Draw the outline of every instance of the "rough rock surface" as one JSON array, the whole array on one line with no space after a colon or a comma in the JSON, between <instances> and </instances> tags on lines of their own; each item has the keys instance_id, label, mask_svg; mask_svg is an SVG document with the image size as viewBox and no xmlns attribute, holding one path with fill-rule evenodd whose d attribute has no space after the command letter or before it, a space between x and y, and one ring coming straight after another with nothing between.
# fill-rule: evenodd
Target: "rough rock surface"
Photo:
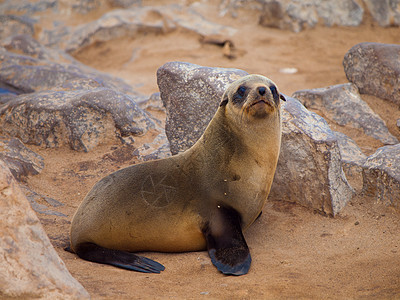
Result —
<instances>
[{"instance_id":1,"label":"rough rock surface","mask_svg":"<svg viewBox=\"0 0 400 300\"><path fill-rule=\"evenodd\" d=\"M66 299L89 298L89 294L70 274L52 246L36 215L31 209L29 204L12 175L4 163L0 160L0 227L1 231L0 242L0 274L0 297L6 299L10 298L31 299L35 298L58 299Z\"/></svg>"},{"instance_id":2,"label":"rough rock surface","mask_svg":"<svg viewBox=\"0 0 400 300\"><path fill-rule=\"evenodd\" d=\"M324 117L341 126L347 125L358 129L362 129L365 134L379 140L384 144L388 145L397 144L399 141L389 131L384 121L369 107L367 103L362 100L357 88L354 84L348 83L328 87L309 90L303 90L295 92L292 96L300 100L306 108L321 111Z\"/></svg>"},{"instance_id":3,"label":"rough rock surface","mask_svg":"<svg viewBox=\"0 0 400 300\"><path fill-rule=\"evenodd\" d=\"M67 81L89 80L96 81L98 85L120 91L129 95L139 97L144 97L134 91L130 86L120 79L99 72L93 69L80 65L68 63L56 63L46 59L40 59L3 50L0 47L0 86L18 94L25 93L31 93L41 91L45 91L53 88L63 86ZM34 53L41 54L34 47Z\"/></svg>"},{"instance_id":4,"label":"rough rock surface","mask_svg":"<svg viewBox=\"0 0 400 300\"><path fill-rule=\"evenodd\" d=\"M166 111L164 106L159 92L157 92L150 95L151 96L147 99L136 103L139 105L140 109L141 108L144 110L153 110L165 112Z\"/></svg>"},{"instance_id":5,"label":"rough rock surface","mask_svg":"<svg viewBox=\"0 0 400 300\"><path fill-rule=\"evenodd\" d=\"M49 31L44 31L42 35L41 40L47 45L57 45L62 48L71 53L83 48L96 42L103 42L122 37L134 37L139 34L145 32L146 34L153 33L167 33L179 29L185 30L196 33L201 37L214 36L222 36L231 37L236 31L235 29L207 21L204 17L189 8L176 4L156 7L145 6L128 9L117 9L107 13L97 20L71 28L62 27Z\"/></svg>"},{"instance_id":6,"label":"rough rock surface","mask_svg":"<svg viewBox=\"0 0 400 300\"><path fill-rule=\"evenodd\" d=\"M239 78L248 74L247 72L236 69L212 68L181 62L171 62L165 64L158 69L157 74L157 82L160 90L161 98L166 108L167 118L165 127L167 136L170 143L172 155L189 148L194 144L204 131L217 109L224 91L229 84Z\"/></svg>"},{"instance_id":7,"label":"rough rock surface","mask_svg":"<svg viewBox=\"0 0 400 300\"><path fill-rule=\"evenodd\" d=\"M15 138L7 139L0 137L0 158L7 166L10 170L14 177L19 181L24 180L27 176L32 175L36 175L43 169L44 165L44 160L41 156L37 154L25 147L19 139Z\"/></svg>"},{"instance_id":8,"label":"rough rock surface","mask_svg":"<svg viewBox=\"0 0 400 300\"><path fill-rule=\"evenodd\" d=\"M364 14L364 10L360 4L361 1L347 0L328 0L324 1L314 0L299 1L287 0L256 0L252 1L232 0L221 1L220 10L220 14L224 15L228 13L234 17L237 17L237 11L243 8L261 12L260 20L260 24L264 26L290 30L298 32L309 27L313 27L321 23L326 26L331 26L335 25L342 26L359 26L363 20ZM363 0L367 11L380 26L398 26L400 23L400 0Z\"/></svg>"},{"instance_id":9,"label":"rough rock surface","mask_svg":"<svg viewBox=\"0 0 400 300\"><path fill-rule=\"evenodd\" d=\"M0 41L0 45L10 52L16 52L16 54L21 54L29 56L41 60L46 60L61 63L61 62L73 64L78 66L81 68L88 68L77 61L71 56L63 51L46 47L41 44L30 35L28 34L18 34L16 35L11 35L7 37Z\"/></svg>"},{"instance_id":10,"label":"rough rock surface","mask_svg":"<svg viewBox=\"0 0 400 300\"><path fill-rule=\"evenodd\" d=\"M0 9L0 40L12 35L21 34L34 35L35 32L34 27L34 22L30 18L21 16L13 15L3 15Z\"/></svg>"},{"instance_id":11,"label":"rough rock surface","mask_svg":"<svg viewBox=\"0 0 400 300\"><path fill-rule=\"evenodd\" d=\"M340 132L334 132L337 139L340 152L341 156L342 167L345 173L347 179L349 183L356 192L358 194L362 192L363 188L363 177L362 175L363 171L363 167L367 157L361 150L355 142L355 141L350 138L346 135Z\"/></svg>"},{"instance_id":12,"label":"rough rock surface","mask_svg":"<svg viewBox=\"0 0 400 300\"><path fill-rule=\"evenodd\" d=\"M46 215L52 215L57 216L66 217L68 216L58 211L54 210L56 208L64 205L64 204L50 197L39 194L29 188L29 187L22 185L20 187L24 193L26 197L29 202L31 207L36 213Z\"/></svg>"},{"instance_id":13,"label":"rough rock surface","mask_svg":"<svg viewBox=\"0 0 400 300\"><path fill-rule=\"evenodd\" d=\"M0 87L5 91L0 98L0 127L3 134L18 137L24 142L49 147L58 147L62 145L69 145L72 149L87 151L99 144L111 139L118 138L124 142L131 143L134 136L143 134L154 127L154 122L150 119L148 114L138 107L135 101L144 100L144 96L134 91L131 87L121 80L99 72L82 65L69 56L61 52L44 47L27 35L20 35L4 40L3 45L10 51L0 50ZM55 63L60 57L67 62L63 63ZM27 55L18 54L9 51L22 52Z\"/></svg>"},{"instance_id":14,"label":"rough rock surface","mask_svg":"<svg viewBox=\"0 0 400 300\"><path fill-rule=\"evenodd\" d=\"M151 143L147 143L136 149L133 153L136 157L137 156L140 161L146 161L158 159L166 158L171 156L171 152L169 143L165 133L160 133Z\"/></svg>"},{"instance_id":15,"label":"rough rock surface","mask_svg":"<svg viewBox=\"0 0 400 300\"><path fill-rule=\"evenodd\" d=\"M333 0L323 1L315 0L299 1L277 0L263 0L263 12L260 18L260 23L262 26L273 27L283 29L287 29L298 32L308 27L314 27L321 20L324 25L329 26L337 25L342 26L357 26L361 24L363 17L363 9L355 0Z\"/></svg>"},{"instance_id":16,"label":"rough rock surface","mask_svg":"<svg viewBox=\"0 0 400 300\"><path fill-rule=\"evenodd\" d=\"M286 97L287 101L282 107L282 138L281 151L274 180L269 197L297 203L330 215L336 215L353 196L354 192L343 173L340 150L338 144L337 138L323 118L314 113L307 110L297 99Z\"/></svg>"},{"instance_id":17,"label":"rough rock surface","mask_svg":"<svg viewBox=\"0 0 400 300\"><path fill-rule=\"evenodd\" d=\"M283 107L283 135L281 153L270 196L280 200L295 201L301 204L321 211L328 214L335 214L341 210L353 194L353 190L349 185L344 175L341 165L341 157L337 139L323 118L306 110L298 100L289 97L288 102ZM247 74L245 71L203 67L186 63L173 62L162 66L158 71L157 76L162 98L167 111L167 118L166 133L169 139L173 155L187 149L194 144L201 135L217 109L221 97L228 84L234 79Z\"/></svg>"},{"instance_id":18,"label":"rough rock surface","mask_svg":"<svg viewBox=\"0 0 400 300\"><path fill-rule=\"evenodd\" d=\"M143 110L127 95L102 87L87 90L83 89L63 91L47 91L21 95L9 101L0 108L0 127L3 133L20 138L24 143L40 145L47 147L59 147L63 145L69 145L73 150L87 151L102 143L118 138L125 142L130 143L133 136L144 134L149 128L153 128L154 124Z\"/></svg>"},{"instance_id":19,"label":"rough rock surface","mask_svg":"<svg viewBox=\"0 0 400 300\"><path fill-rule=\"evenodd\" d=\"M0 105L4 104L9 101L13 99L16 95L16 94L8 90L9 89L0 88Z\"/></svg>"},{"instance_id":20,"label":"rough rock surface","mask_svg":"<svg viewBox=\"0 0 400 300\"><path fill-rule=\"evenodd\" d=\"M378 0L380 1L372 0L363 0L372 16L377 23L381 26L387 27L388 26L396 26L400 25L400 0Z\"/></svg>"},{"instance_id":21,"label":"rough rock surface","mask_svg":"<svg viewBox=\"0 0 400 300\"><path fill-rule=\"evenodd\" d=\"M348 80L356 85L362 94L368 94L391 101L397 105L400 105L400 45L373 43L366 42L355 45L346 54L343 61L344 69Z\"/></svg>"},{"instance_id":22,"label":"rough rock surface","mask_svg":"<svg viewBox=\"0 0 400 300\"><path fill-rule=\"evenodd\" d=\"M44 12L55 12L62 11L63 14L68 15L77 13L83 15L87 14L102 7L110 5L112 7L129 7L135 5L140 5L142 1L140 0L66 0L33 0L22 2L23 1L3 0L0 6L0 11L12 11L22 15L27 16L37 13Z\"/></svg>"},{"instance_id":23,"label":"rough rock surface","mask_svg":"<svg viewBox=\"0 0 400 300\"><path fill-rule=\"evenodd\" d=\"M364 176L364 185L363 192L370 195L374 195L377 201L398 207L400 206L400 144L388 146L379 148L374 154L368 157L364 165L363 178Z\"/></svg>"}]
</instances>

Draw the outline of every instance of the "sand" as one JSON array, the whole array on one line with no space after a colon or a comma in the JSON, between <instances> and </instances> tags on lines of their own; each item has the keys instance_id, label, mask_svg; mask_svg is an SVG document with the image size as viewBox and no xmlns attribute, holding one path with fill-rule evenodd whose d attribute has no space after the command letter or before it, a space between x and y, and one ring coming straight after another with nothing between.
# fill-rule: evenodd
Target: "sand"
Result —
<instances>
[{"instance_id":1,"label":"sand","mask_svg":"<svg viewBox=\"0 0 400 300\"><path fill-rule=\"evenodd\" d=\"M28 146L45 158L45 167L41 174L28 178L27 183L34 191L62 202L65 206L54 208L68 217L38 215L54 246L71 273L88 291L94 299L282 299L351 299L355 298L388 299L400 299L400 212L369 197L357 197L335 218L324 216L305 208L275 199L269 199L261 217L244 233L254 260L250 272L246 276L234 277L221 275L212 264L206 251L187 253L143 253L165 265L166 270L160 274L145 274L123 270L82 260L62 248L68 244L70 220L85 195L97 180L113 171L137 162L130 147L109 144L100 146L89 153L76 152L65 148L51 149ZM90 46L74 54L75 58L92 67L124 79L139 91L148 95L157 91L156 74L158 67L169 61L183 61L211 67L231 67L265 75L275 81L283 93L290 95L297 90L323 87L347 82L342 63L344 55L351 47L360 42L398 43L399 28L380 28L367 19L360 28L319 27L298 33L260 27L250 12L240 14L240 20L228 17L221 18L211 9L207 19L236 28L238 32L232 39L235 46L234 59L226 58L220 46L201 43L196 35L181 31L163 35L146 34L133 38L122 38ZM386 121L392 134L400 138L396 122L400 115L398 107L374 97L367 96L363 99ZM331 125L333 129L344 132L355 139L365 154L371 154L383 144L353 129ZM284 68L296 68L298 72L290 75L280 71ZM136 148L147 138L137 140Z\"/></svg>"}]
</instances>

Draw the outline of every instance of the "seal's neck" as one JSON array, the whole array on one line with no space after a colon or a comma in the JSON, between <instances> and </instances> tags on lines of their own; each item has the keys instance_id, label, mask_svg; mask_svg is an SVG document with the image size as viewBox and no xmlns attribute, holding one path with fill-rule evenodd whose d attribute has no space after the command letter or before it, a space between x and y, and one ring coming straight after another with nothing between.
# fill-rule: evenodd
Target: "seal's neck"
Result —
<instances>
[{"instance_id":1,"label":"seal's neck","mask_svg":"<svg viewBox=\"0 0 400 300\"><path fill-rule=\"evenodd\" d=\"M279 153L280 139L280 128L281 124L280 120L279 111L262 119L252 120L228 120L223 107L220 107L206 129L203 135L196 144L196 147L202 148L203 153L206 153L207 159L216 160L220 163L227 162L233 159L237 159L241 160L244 157L255 157L260 162L270 160L270 154L274 152ZM276 149L265 149L266 146L276 145ZM275 140L275 143L271 143L271 140Z\"/></svg>"}]
</instances>

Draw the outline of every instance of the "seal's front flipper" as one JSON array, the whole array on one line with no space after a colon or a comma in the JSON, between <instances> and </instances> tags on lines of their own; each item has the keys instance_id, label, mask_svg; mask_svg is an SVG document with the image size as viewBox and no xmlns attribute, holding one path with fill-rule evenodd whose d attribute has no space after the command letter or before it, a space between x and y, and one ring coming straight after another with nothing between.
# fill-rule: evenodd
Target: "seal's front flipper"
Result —
<instances>
[{"instance_id":1,"label":"seal's front flipper","mask_svg":"<svg viewBox=\"0 0 400 300\"><path fill-rule=\"evenodd\" d=\"M99 263L112 265L121 268L129 270L147 273L159 273L165 269L165 267L157 262L147 258L139 256L129 252L105 248L92 243L84 243L79 245L75 251L78 256L83 259L90 261Z\"/></svg>"},{"instance_id":2,"label":"seal's front flipper","mask_svg":"<svg viewBox=\"0 0 400 300\"><path fill-rule=\"evenodd\" d=\"M217 216L213 219L212 223L207 224L203 231L207 242L208 251L212 261L219 271L227 275L242 275L247 274L251 263L251 258L248 247L242 233L241 226L241 217L237 211L229 207L218 206Z\"/></svg>"}]
</instances>

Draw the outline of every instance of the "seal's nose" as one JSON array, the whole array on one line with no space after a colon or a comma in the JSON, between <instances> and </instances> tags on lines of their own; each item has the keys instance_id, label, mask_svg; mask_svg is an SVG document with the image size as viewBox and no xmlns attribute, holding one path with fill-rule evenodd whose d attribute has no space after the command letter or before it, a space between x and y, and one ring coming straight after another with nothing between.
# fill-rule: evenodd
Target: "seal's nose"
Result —
<instances>
[{"instance_id":1,"label":"seal's nose","mask_svg":"<svg viewBox=\"0 0 400 300\"><path fill-rule=\"evenodd\" d=\"M262 96L264 96L266 92L266 88L264 87L258 87L258 93Z\"/></svg>"}]
</instances>

